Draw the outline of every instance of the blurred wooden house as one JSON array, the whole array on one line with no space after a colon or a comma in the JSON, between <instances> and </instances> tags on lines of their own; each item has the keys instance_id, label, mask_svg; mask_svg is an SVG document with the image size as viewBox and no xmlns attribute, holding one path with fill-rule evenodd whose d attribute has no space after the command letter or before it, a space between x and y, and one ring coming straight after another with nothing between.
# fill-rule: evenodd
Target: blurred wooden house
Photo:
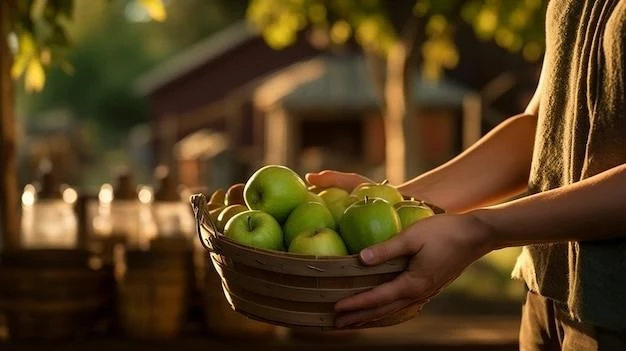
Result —
<instances>
[{"instance_id":1,"label":"blurred wooden house","mask_svg":"<svg viewBox=\"0 0 626 351\"><path fill-rule=\"evenodd\" d=\"M356 52L333 54L316 49L306 40L300 40L293 46L277 51L267 46L262 38L241 23L232 26L174 57L138 80L137 89L149 100L154 149L160 162L173 162L178 166L180 181L189 186L224 186L243 179L259 166L266 163L284 164L302 172L324 168L332 168L362 172L376 178L382 178L385 153L384 130L376 96L363 56ZM434 83L423 82L416 74L414 101L418 107L416 118L419 132L412 140L427 155L423 167L435 166L447 160L481 135L483 114L479 96L466 87L447 79Z\"/></svg>"},{"instance_id":2,"label":"blurred wooden house","mask_svg":"<svg viewBox=\"0 0 626 351\"><path fill-rule=\"evenodd\" d=\"M290 64L320 52L303 40L282 51L276 51L268 47L260 37L248 29L244 23L238 23L200 42L144 75L137 81L137 90L147 98L151 112L151 125L154 151L159 162L169 162L172 157L176 159L181 181L190 186L205 185L209 183L214 186L224 185L219 179L242 179L250 165L258 162L253 137L256 124L252 103L254 89L266 75ZM210 141L216 138L222 141L217 145Z\"/></svg>"},{"instance_id":3,"label":"blurred wooden house","mask_svg":"<svg viewBox=\"0 0 626 351\"><path fill-rule=\"evenodd\" d=\"M49 162L54 168L56 177L62 182L70 184L77 184L82 170L92 158L88 130L70 111L63 109L56 109L39 114L29 119L24 118L19 125L19 140L18 149L19 171L19 182L21 186L34 181L37 176L41 164Z\"/></svg>"},{"instance_id":4,"label":"blurred wooden house","mask_svg":"<svg viewBox=\"0 0 626 351\"><path fill-rule=\"evenodd\" d=\"M326 168L343 169L357 171L379 179L384 178L385 139L383 118L380 111L380 104L370 77L365 60L362 55L343 55L339 56L322 55L296 63L277 72L266 79L255 91L253 98L255 110L262 119L263 127L255 137L255 144L263 147L263 162L268 163L286 164L301 172ZM423 81L417 73L412 81L415 87L413 101L417 107L415 136L408 141L423 152L422 168L429 168L443 163L462 150L464 145L471 143L481 136L481 113L478 98L467 89L446 79L435 82Z\"/></svg>"}]
</instances>

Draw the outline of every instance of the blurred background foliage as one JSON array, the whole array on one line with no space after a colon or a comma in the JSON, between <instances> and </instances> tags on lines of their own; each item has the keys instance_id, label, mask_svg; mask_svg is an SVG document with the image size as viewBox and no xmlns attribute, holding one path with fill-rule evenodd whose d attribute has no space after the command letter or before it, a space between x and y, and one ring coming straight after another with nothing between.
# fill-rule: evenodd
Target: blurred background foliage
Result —
<instances>
[{"instance_id":1,"label":"blurred background foliage","mask_svg":"<svg viewBox=\"0 0 626 351\"><path fill-rule=\"evenodd\" d=\"M96 1L54 0L16 0L17 8L14 43L16 52L12 75L19 80L17 109L25 129L38 122L43 111L63 110L80 123L91 144L89 149L94 159L111 163L127 156L115 148L126 139L130 128L149 122L145 102L132 91L135 79L172 55L234 22L245 18L261 32L269 45L279 50L296 41L299 31L309 30L314 41L330 46L340 46L354 41L368 53L384 57L393 45L399 41L408 22L417 20L422 28L416 48L423 74L433 78L439 77L445 69L454 68L461 59L453 36L461 23L469 24L480 39L493 41L512 52L518 52L529 60L538 60L543 52L543 0L506 1L502 0L399 0L391 2L380 0L176 0L118 0ZM98 182L99 178L86 175L86 183ZM103 174L97 169L95 175Z\"/></svg>"},{"instance_id":2,"label":"blurred background foliage","mask_svg":"<svg viewBox=\"0 0 626 351\"><path fill-rule=\"evenodd\" d=\"M500 46L512 52L520 52L527 60L537 61L543 53L544 16L546 1L538 0L509 1L505 0L399 0L391 2L383 0L251 0L247 13L249 20L262 31L267 43L275 48L280 49L292 44L297 38L297 32L312 26L319 31L325 33L330 43L340 45L353 38L366 50L386 54L401 34L402 26L413 17L418 18L424 25L425 39L421 44L421 51L424 73L431 77L439 77L443 69L456 67L460 56L454 41L454 33L461 21L470 24L479 38L485 40L493 40ZM412 14L396 13L399 2L408 2L412 7Z\"/></svg>"},{"instance_id":3,"label":"blurred background foliage","mask_svg":"<svg viewBox=\"0 0 626 351\"><path fill-rule=\"evenodd\" d=\"M40 15L31 15L33 27L55 27L64 39L49 39L43 34L36 35L18 31L18 41L27 43L26 48L20 44L22 51L17 53L14 67L34 56L44 63L40 71L29 72L30 62L21 70L16 69L14 77L18 78L17 99L17 116L27 131L42 122L42 115L51 110L63 111L71 116L83 131L94 166L79 178L79 185L97 185L111 176L110 165L124 163L128 157L120 147L126 141L131 128L148 122L148 113L145 101L135 93L134 84L137 77L185 48L234 22L243 18L247 3L243 0L215 1L195 0L183 0L165 1L167 17L165 21L150 21L156 16L162 16L152 0L64 1L47 1L34 0L31 5L36 8L38 3L74 3L70 10L61 10L55 16L53 25L46 24ZM37 43L28 44L29 34L37 38ZM51 59L46 57L48 51L56 52ZM18 21L18 28L26 21Z\"/></svg>"},{"instance_id":4,"label":"blurred background foliage","mask_svg":"<svg viewBox=\"0 0 626 351\"><path fill-rule=\"evenodd\" d=\"M109 130L125 129L145 119L140 100L133 98L132 85L137 76L181 50L230 24L241 17L246 5L245 1L176 0L176 6L168 6L168 20L161 23L150 21L145 9L135 1L112 1L76 1L71 22L66 24L68 41L66 64L56 64L47 72L46 89L37 94L26 94L24 89L20 89L20 105L26 115L36 115L38 111L54 108L71 108L79 118L95 119ZM130 110L124 111L123 106L128 106ZM109 105L115 100L115 106Z\"/></svg>"}]
</instances>

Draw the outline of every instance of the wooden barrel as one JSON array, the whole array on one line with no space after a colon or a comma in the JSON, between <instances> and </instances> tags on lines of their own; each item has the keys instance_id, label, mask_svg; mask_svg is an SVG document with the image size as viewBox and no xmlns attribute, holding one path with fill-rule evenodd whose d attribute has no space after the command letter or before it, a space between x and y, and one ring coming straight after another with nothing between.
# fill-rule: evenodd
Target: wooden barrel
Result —
<instances>
[{"instance_id":1,"label":"wooden barrel","mask_svg":"<svg viewBox=\"0 0 626 351\"><path fill-rule=\"evenodd\" d=\"M224 294L221 278L215 270L207 253L206 258L206 264L204 294L204 302L205 320L208 333L214 336L226 338L246 338L253 339L272 338L276 333L276 326L251 319L234 311L230 305Z\"/></svg>"},{"instance_id":2,"label":"wooden barrel","mask_svg":"<svg viewBox=\"0 0 626 351\"><path fill-rule=\"evenodd\" d=\"M115 271L123 271L122 275L118 277L118 307L119 323L122 330L127 336L140 339L169 339L177 337L180 333L186 320L187 314L189 287L189 253L177 251L126 251L124 263L126 269Z\"/></svg>"},{"instance_id":3,"label":"wooden barrel","mask_svg":"<svg viewBox=\"0 0 626 351\"><path fill-rule=\"evenodd\" d=\"M106 307L112 297L114 279L112 270L89 268L89 255L87 251L79 250L21 250L2 253L0 269L0 310L4 311L9 337L16 340L53 339L68 339L85 336L108 317Z\"/></svg>"}]
</instances>

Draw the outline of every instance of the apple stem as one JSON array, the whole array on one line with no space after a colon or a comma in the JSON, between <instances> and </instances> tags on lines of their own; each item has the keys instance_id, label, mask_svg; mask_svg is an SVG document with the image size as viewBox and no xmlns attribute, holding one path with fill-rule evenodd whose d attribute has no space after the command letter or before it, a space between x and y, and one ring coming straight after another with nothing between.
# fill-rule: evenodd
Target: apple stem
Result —
<instances>
[{"instance_id":1,"label":"apple stem","mask_svg":"<svg viewBox=\"0 0 626 351\"><path fill-rule=\"evenodd\" d=\"M247 221L247 223L249 231L252 231L253 230L251 220L252 219L251 216L248 216Z\"/></svg>"}]
</instances>

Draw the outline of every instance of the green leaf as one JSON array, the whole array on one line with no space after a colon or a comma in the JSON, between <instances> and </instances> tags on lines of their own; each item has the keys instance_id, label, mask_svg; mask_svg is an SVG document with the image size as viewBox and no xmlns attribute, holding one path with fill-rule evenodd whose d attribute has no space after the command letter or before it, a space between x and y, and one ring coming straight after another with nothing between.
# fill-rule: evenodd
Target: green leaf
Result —
<instances>
[{"instance_id":1,"label":"green leaf","mask_svg":"<svg viewBox=\"0 0 626 351\"><path fill-rule=\"evenodd\" d=\"M267 27L263 33L263 37L264 37L269 46L275 49L282 49L292 44L296 39L296 35L295 31L291 28L286 28L278 24Z\"/></svg>"},{"instance_id":2,"label":"green leaf","mask_svg":"<svg viewBox=\"0 0 626 351\"><path fill-rule=\"evenodd\" d=\"M415 5L413 11L414 11L414 15L418 17L422 17L426 16L430 9L430 1L426 0L418 0Z\"/></svg>"},{"instance_id":3,"label":"green leaf","mask_svg":"<svg viewBox=\"0 0 626 351\"><path fill-rule=\"evenodd\" d=\"M37 91L41 91L45 84L45 73L43 67L41 63L38 58L32 57L26 69L25 78L25 84L26 90L30 92Z\"/></svg>"},{"instance_id":4,"label":"green leaf","mask_svg":"<svg viewBox=\"0 0 626 351\"><path fill-rule=\"evenodd\" d=\"M37 46L35 41L31 33L24 31L19 34L18 39L18 51L20 55L24 55L29 56L35 55L37 50Z\"/></svg>"},{"instance_id":5,"label":"green leaf","mask_svg":"<svg viewBox=\"0 0 626 351\"><path fill-rule=\"evenodd\" d=\"M491 38L493 35L498 25L498 14L496 10L490 7L483 7L477 15L474 20L474 26L477 33L480 37L485 38Z\"/></svg>"},{"instance_id":6,"label":"green leaf","mask_svg":"<svg viewBox=\"0 0 626 351\"><path fill-rule=\"evenodd\" d=\"M310 20L313 24L321 24L326 22L327 20L327 14L326 7L320 3L316 3L311 5L308 11L308 15Z\"/></svg>"},{"instance_id":7,"label":"green leaf","mask_svg":"<svg viewBox=\"0 0 626 351\"><path fill-rule=\"evenodd\" d=\"M443 15L433 15L428 21L426 27L426 31L429 36L433 36L440 35L444 34L448 28L448 23L446 19Z\"/></svg>"},{"instance_id":8,"label":"green leaf","mask_svg":"<svg viewBox=\"0 0 626 351\"><path fill-rule=\"evenodd\" d=\"M536 61L540 59L543 51L543 47L539 43L533 42L528 42L524 47L522 51L524 58L529 61Z\"/></svg>"},{"instance_id":9,"label":"green leaf","mask_svg":"<svg viewBox=\"0 0 626 351\"><path fill-rule=\"evenodd\" d=\"M74 7L74 0L57 0L55 1L57 4L58 12L64 16L68 19L70 19L73 17Z\"/></svg>"},{"instance_id":10,"label":"green leaf","mask_svg":"<svg viewBox=\"0 0 626 351\"><path fill-rule=\"evenodd\" d=\"M334 23L330 30L330 37L333 43L338 44L344 44L348 40L352 33L352 29L349 23L343 20L341 20Z\"/></svg>"},{"instance_id":11,"label":"green leaf","mask_svg":"<svg viewBox=\"0 0 626 351\"><path fill-rule=\"evenodd\" d=\"M28 62L30 58L29 56L18 54L15 58L12 65L11 70L11 76L13 79L17 79L21 77L25 70Z\"/></svg>"},{"instance_id":12,"label":"green leaf","mask_svg":"<svg viewBox=\"0 0 626 351\"><path fill-rule=\"evenodd\" d=\"M142 5L152 19L158 22L166 21L167 16L165 6L162 0L139 0L141 5Z\"/></svg>"}]
</instances>

